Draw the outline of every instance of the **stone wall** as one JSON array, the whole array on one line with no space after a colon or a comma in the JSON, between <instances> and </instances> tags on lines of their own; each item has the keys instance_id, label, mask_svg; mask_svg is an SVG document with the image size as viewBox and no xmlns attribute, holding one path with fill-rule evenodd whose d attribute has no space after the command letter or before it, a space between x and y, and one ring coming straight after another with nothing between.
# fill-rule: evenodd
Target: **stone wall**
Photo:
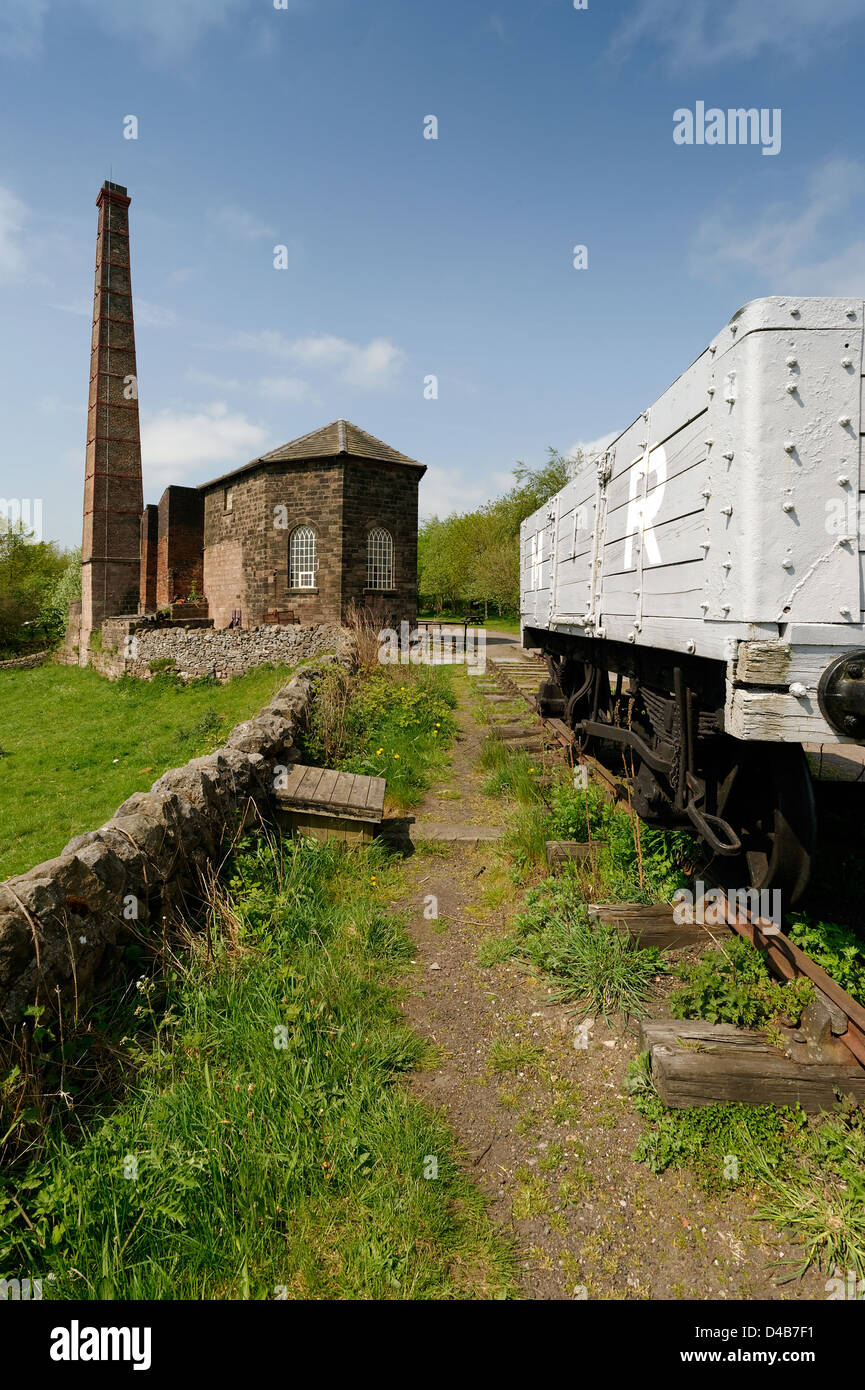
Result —
<instances>
[{"instance_id":1,"label":"stone wall","mask_svg":"<svg viewBox=\"0 0 865 1390\"><path fill-rule=\"evenodd\" d=\"M0 661L0 671L22 669L30 669L41 665L54 654L49 649L26 656Z\"/></svg>"},{"instance_id":2,"label":"stone wall","mask_svg":"<svg viewBox=\"0 0 865 1390\"><path fill-rule=\"evenodd\" d=\"M346 656L350 648L350 638L344 629L326 624L309 627L265 625L251 630L229 629L214 630L208 621L160 624L127 617L106 620L102 628L102 650L90 652L90 666L112 679L127 673L148 680L152 675L150 664L155 661L173 660L176 672L185 679L211 675L225 681L251 668L266 664L294 665L330 653Z\"/></svg>"},{"instance_id":3,"label":"stone wall","mask_svg":"<svg viewBox=\"0 0 865 1390\"><path fill-rule=\"evenodd\" d=\"M164 773L147 792L134 793L100 829L73 838L58 857L0 884L0 1023L8 1029L21 1021L28 1006L39 1003L55 1014L59 1005L70 1024L86 1001L112 986L120 976L125 949L151 940L158 948L165 918L170 921L182 913L193 916L202 905L201 875L209 863L222 857L233 836L245 825L273 815L274 767L300 760L299 737L326 660L300 671L255 718L236 726L223 749Z\"/></svg>"},{"instance_id":4,"label":"stone wall","mask_svg":"<svg viewBox=\"0 0 865 1390\"><path fill-rule=\"evenodd\" d=\"M262 623L269 608L293 611L301 624L344 622L351 605L371 608L384 620L415 622L417 607L417 561L418 469L342 454L338 457L274 462L234 475L230 480L231 508L226 508L227 483L212 484L205 490L203 587L216 628L224 627L238 609L245 627ZM387 594L367 589L367 544L369 531L382 526L392 535L394 551L394 586ZM305 524L316 534L318 565L314 589L298 589L290 586L289 551L291 534Z\"/></svg>"},{"instance_id":5,"label":"stone wall","mask_svg":"<svg viewBox=\"0 0 865 1390\"><path fill-rule=\"evenodd\" d=\"M374 614L379 625L398 628L404 619L414 627L417 615L417 545L419 480L416 470L395 467L370 460L357 461L347 458L344 467L343 514L352 520L344 526L342 566L342 615L344 619L351 603ZM368 533L377 528L384 528L390 533L393 544L393 586L387 591L368 589Z\"/></svg>"}]
</instances>

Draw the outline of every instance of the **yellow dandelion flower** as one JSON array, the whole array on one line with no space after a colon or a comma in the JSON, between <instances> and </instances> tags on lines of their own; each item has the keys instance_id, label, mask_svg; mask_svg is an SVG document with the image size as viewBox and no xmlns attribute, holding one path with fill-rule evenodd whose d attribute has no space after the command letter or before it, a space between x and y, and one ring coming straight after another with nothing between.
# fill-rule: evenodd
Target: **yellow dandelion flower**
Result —
<instances>
[{"instance_id":1,"label":"yellow dandelion flower","mask_svg":"<svg viewBox=\"0 0 865 1390\"><path fill-rule=\"evenodd\" d=\"M379 748L377 751L376 756L380 756L383 752L383 748Z\"/></svg>"},{"instance_id":2,"label":"yellow dandelion flower","mask_svg":"<svg viewBox=\"0 0 865 1390\"><path fill-rule=\"evenodd\" d=\"M395 759L399 759L400 757L401 756L397 753L393 753L395 754L393 755Z\"/></svg>"}]
</instances>

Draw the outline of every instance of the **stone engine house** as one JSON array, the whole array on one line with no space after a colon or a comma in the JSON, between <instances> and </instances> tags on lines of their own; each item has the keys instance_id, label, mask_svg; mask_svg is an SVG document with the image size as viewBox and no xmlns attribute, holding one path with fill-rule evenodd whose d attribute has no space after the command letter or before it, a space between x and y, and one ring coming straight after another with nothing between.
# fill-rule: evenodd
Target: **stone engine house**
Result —
<instances>
[{"instance_id":1,"label":"stone engine house","mask_svg":"<svg viewBox=\"0 0 865 1390\"><path fill-rule=\"evenodd\" d=\"M417 620L418 486L426 467L341 418L198 487L168 486L158 505L143 506L137 375L130 264L129 197L126 187L106 180L99 192L82 546L82 599L70 605L66 659L88 665L95 638L107 617L137 617L171 610L171 621L202 626L250 628L269 623L339 624L359 608L384 627Z\"/></svg>"},{"instance_id":2,"label":"stone engine house","mask_svg":"<svg viewBox=\"0 0 865 1390\"><path fill-rule=\"evenodd\" d=\"M141 522L140 613L154 612L171 605L175 617L210 618L215 627L253 627L267 622L342 623L353 608L366 610L383 626L416 621L418 484L426 468L346 420L337 420L196 488L169 486L158 505L145 507Z\"/></svg>"}]
</instances>

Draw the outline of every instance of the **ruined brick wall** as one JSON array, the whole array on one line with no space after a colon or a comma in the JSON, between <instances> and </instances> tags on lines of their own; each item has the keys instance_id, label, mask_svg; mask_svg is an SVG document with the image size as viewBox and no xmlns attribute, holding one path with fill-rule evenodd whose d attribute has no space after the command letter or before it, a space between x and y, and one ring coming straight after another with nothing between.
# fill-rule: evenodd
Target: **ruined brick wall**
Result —
<instances>
[{"instance_id":1,"label":"ruined brick wall","mask_svg":"<svg viewBox=\"0 0 865 1390\"><path fill-rule=\"evenodd\" d=\"M365 459L361 461L347 459L344 464L343 619L351 602L372 611L383 624L405 620L415 624L417 612L417 544L419 479L415 470ZM393 543L393 588L388 592L371 590L368 586L368 538L370 531L381 526L390 533Z\"/></svg>"},{"instance_id":2,"label":"ruined brick wall","mask_svg":"<svg viewBox=\"0 0 865 1390\"><path fill-rule=\"evenodd\" d=\"M203 594L204 499L198 489L173 485L165 489L158 507L158 535L156 585L156 607L161 608L180 600L186 600L191 593Z\"/></svg>"},{"instance_id":3,"label":"ruined brick wall","mask_svg":"<svg viewBox=\"0 0 865 1390\"><path fill-rule=\"evenodd\" d=\"M256 536L263 528L266 503L264 471L256 470L231 482L232 504L230 511L225 508L225 489L220 486L211 487L204 494L204 541L203 586L209 614L217 628L228 627L234 611L240 610L244 626L249 624L249 607L247 587L251 569L250 560L256 549Z\"/></svg>"},{"instance_id":4,"label":"ruined brick wall","mask_svg":"<svg viewBox=\"0 0 865 1390\"><path fill-rule=\"evenodd\" d=\"M141 518L140 545L140 569L139 612L154 612L157 605L157 554L159 519L158 506L149 503L145 508Z\"/></svg>"}]
</instances>

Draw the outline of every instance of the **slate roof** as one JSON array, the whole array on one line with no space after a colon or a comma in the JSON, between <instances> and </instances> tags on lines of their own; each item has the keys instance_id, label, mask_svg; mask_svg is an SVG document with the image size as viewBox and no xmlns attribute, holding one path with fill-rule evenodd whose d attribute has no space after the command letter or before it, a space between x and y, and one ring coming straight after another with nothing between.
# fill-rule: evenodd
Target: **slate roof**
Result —
<instances>
[{"instance_id":1,"label":"slate roof","mask_svg":"<svg viewBox=\"0 0 865 1390\"><path fill-rule=\"evenodd\" d=\"M410 467L425 473L426 466L394 449L349 421L339 419L266 453L246 464L199 486L199 490L205 490L266 464L335 457L346 455Z\"/></svg>"}]
</instances>

